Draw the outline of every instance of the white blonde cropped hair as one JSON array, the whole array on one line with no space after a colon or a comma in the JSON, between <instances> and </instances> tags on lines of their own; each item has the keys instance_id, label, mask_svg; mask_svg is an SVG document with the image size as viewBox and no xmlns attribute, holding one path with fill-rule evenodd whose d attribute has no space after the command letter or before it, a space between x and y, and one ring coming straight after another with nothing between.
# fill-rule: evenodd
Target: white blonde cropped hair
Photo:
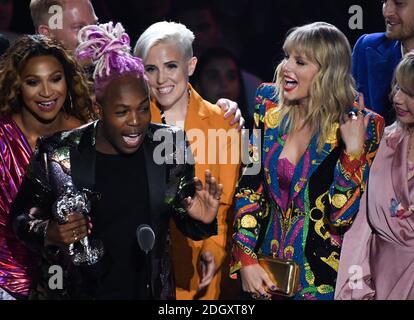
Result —
<instances>
[{"instance_id":1,"label":"white blonde cropped hair","mask_svg":"<svg viewBox=\"0 0 414 320\"><path fill-rule=\"evenodd\" d=\"M194 33L181 23L162 21L153 24L144 31L137 41L134 50L134 55L139 57L144 60L145 60L150 49L159 43L169 41L177 45L181 48L185 58L189 59L193 57L193 50L192 45L195 38Z\"/></svg>"}]
</instances>

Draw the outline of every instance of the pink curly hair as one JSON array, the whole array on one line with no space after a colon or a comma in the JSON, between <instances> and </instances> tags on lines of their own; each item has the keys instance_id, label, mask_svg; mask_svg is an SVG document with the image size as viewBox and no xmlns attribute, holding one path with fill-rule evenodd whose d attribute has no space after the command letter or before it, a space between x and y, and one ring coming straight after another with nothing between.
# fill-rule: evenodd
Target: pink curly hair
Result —
<instances>
[{"instance_id":1,"label":"pink curly hair","mask_svg":"<svg viewBox=\"0 0 414 320\"><path fill-rule=\"evenodd\" d=\"M93 73L93 77L95 85L95 92L98 98L101 96L105 87L112 80L120 76L127 74L133 74L147 82L145 74L144 66L141 59L131 55L130 38L120 22L113 26L113 22L109 22L104 24L86 26L80 30L78 35L79 45L75 53L78 59L91 59L95 68Z\"/></svg>"}]
</instances>

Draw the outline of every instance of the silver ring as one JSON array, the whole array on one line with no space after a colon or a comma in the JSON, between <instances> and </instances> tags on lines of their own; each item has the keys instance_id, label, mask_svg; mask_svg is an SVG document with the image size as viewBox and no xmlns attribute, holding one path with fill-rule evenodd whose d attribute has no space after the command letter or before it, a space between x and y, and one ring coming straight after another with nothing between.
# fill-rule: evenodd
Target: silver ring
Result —
<instances>
[{"instance_id":1,"label":"silver ring","mask_svg":"<svg viewBox=\"0 0 414 320\"><path fill-rule=\"evenodd\" d=\"M73 237L76 242L78 238L78 234L76 229L73 229L72 232Z\"/></svg>"},{"instance_id":2,"label":"silver ring","mask_svg":"<svg viewBox=\"0 0 414 320\"><path fill-rule=\"evenodd\" d=\"M350 111L349 113L348 111L348 117L352 119L352 120L356 120L357 119L357 115L354 111Z\"/></svg>"}]
</instances>

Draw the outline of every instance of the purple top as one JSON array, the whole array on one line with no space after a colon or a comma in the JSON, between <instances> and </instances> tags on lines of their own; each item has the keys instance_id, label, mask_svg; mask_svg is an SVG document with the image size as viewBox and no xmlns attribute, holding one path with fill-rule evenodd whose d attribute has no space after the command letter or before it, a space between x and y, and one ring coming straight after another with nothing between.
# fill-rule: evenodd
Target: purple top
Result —
<instances>
[{"instance_id":1,"label":"purple top","mask_svg":"<svg viewBox=\"0 0 414 320\"><path fill-rule=\"evenodd\" d=\"M290 190L291 182L293 178L296 166L291 163L287 158L282 158L278 160L278 176L280 191L282 206L282 210L286 211L290 201Z\"/></svg>"},{"instance_id":2,"label":"purple top","mask_svg":"<svg viewBox=\"0 0 414 320\"><path fill-rule=\"evenodd\" d=\"M11 225L9 213L12 202L17 194L29 162L32 151L24 135L20 129L10 116L5 116L0 118L0 287L15 296L27 296L29 293L30 281L31 277L29 276L32 272L37 260L33 254L17 239Z\"/></svg>"}]
</instances>

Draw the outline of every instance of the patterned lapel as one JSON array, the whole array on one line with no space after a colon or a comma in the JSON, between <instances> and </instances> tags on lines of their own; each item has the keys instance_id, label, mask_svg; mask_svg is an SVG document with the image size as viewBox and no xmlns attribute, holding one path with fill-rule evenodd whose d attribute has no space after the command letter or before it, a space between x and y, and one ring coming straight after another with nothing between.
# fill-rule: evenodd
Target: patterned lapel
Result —
<instances>
[{"instance_id":1,"label":"patterned lapel","mask_svg":"<svg viewBox=\"0 0 414 320\"><path fill-rule=\"evenodd\" d=\"M317 152L317 140L316 136L313 137L309 146L301 158L295 169L294 175L291 184L291 191L290 189L291 201L293 202L308 182L314 172L330 153L338 144L337 135L339 124L333 124L332 130L320 153ZM281 207L283 207L281 198L280 187L277 177L277 170L270 170L270 168L277 168L278 160L285 144L285 137L282 136L278 127L271 129L267 129L264 138L264 150L265 154L264 163L265 177L268 185L271 185L270 193L275 202Z\"/></svg>"},{"instance_id":2,"label":"patterned lapel","mask_svg":"<svg viewBox=\"0 0 414 320\"><path fill-rule=\"evenodd\" d=\"M305 152L295 170L295 173L291 185L291 201L293 202L312 176L313 174L319 166L338 144L337 133L339 127L339 123L335 123L332 128L331 133L325 143L321 152L317 153L317 138L315 135L312 139L309 147Z\"/></svg>"}]
</instances>

